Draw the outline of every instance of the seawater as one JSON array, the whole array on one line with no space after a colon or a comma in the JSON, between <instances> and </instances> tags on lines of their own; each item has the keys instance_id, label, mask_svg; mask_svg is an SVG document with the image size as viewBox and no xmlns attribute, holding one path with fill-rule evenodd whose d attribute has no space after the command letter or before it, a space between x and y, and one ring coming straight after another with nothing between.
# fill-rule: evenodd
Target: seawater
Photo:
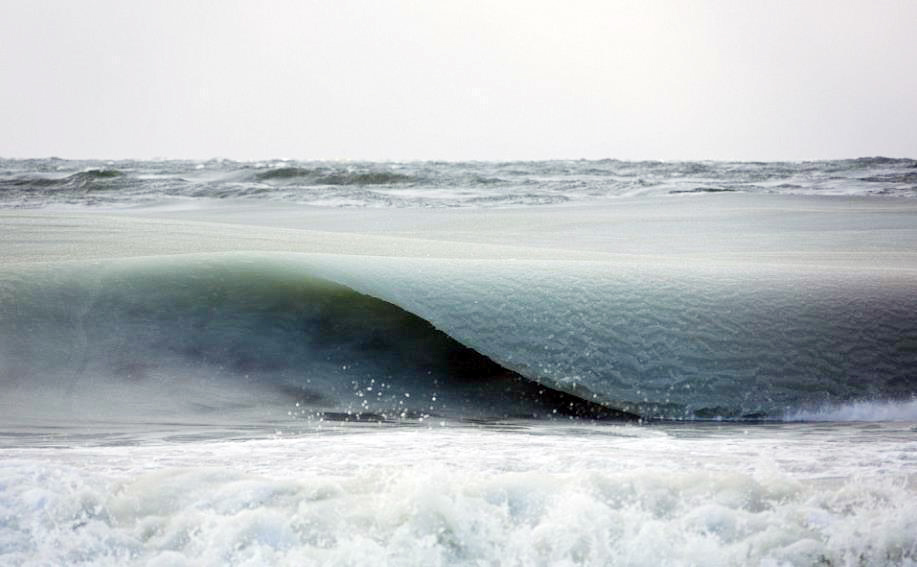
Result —
<instances>
[{"instance_id":1,"label":"seawater","mask_svg":"<svg viewBox=\"0 0 917 567\"><path fill-rule=\"evenodd\" d=\"M659 565L913 565L917 556L917 433L913 424L824 423L820 424L573 425L514 422L488 425L440 422L410 426L329 423L312 430L282 429L226 438L191 437L192 427L140 443L90 437L73 440L58 431L24 441L5 437L0 474L0 558L10 565Z\"/></svg>"},{"instance_id":2,"label":"seawater","mask_svg":"<svg viewBox=\"0 0 917 567\"><path fill-rule=\"evenodd\" d=\"M71 160L56 159L0 160L0 206L92 205L97 206L127 206L170 199L187 200L216 199L268 200L327 207L472 207L537 206L588 201L596 198L727 193L917 196L917 163L912 159L875 157L843 160L799 162L679 162L600 160L558 160L534 162L389 162L269 160L258 162L239 162L223 159L197 161Z\"/></svg>"},{"instance_id":3,"label":"seawater","mask_svg":"<svg viewBox=\"0 0 917 567\"><path fill-rule=\"evenodd\" d=\"M870 158L829 162L765 163L570 161L499 163L234 162L2 160L0 168L0 565L916 565L917 556L917 209L914 160Z\"/></svg>"}]
</instances>

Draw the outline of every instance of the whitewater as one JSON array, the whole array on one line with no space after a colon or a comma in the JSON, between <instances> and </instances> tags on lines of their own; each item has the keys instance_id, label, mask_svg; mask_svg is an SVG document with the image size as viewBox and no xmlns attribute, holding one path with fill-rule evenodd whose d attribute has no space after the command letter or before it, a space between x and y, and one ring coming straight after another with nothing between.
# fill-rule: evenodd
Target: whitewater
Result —
<instances>
[{"instance_id":1,"label":"whitewater","mask_svg":"<svg viewBox=\"0 0 917 567\"><path fill-rule=\"evenodd\" d=\"M74 161L55 159L0 161L0 565L916 565L917 548L917 161L884 158L792 163L570 161L441 163L162 161Z\"/></svg>"}]
</instances>

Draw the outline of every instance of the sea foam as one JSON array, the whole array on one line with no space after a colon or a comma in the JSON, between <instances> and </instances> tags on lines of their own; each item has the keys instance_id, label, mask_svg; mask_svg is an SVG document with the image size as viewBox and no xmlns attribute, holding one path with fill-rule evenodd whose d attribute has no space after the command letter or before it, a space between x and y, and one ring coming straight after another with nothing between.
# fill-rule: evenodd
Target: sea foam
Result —
<instances>
[{"instance_id":1,"label":"sea foam","mask_svg":"<svg viewBox=\"0 0 917 567\"><path fill-rule=\"evenodd\" d=\"M411 431L388 428L259 440L136 447L107 447L8 451L0 467L0 560L14 564L173 565L482 565L706 565L913 564L917 558L917 495L911 476L886 470L893 460L906 469L914 467L914 441L887 442L907 431L838 428L833 443L822 444L826 434L810 427L792 426L750 432L734 426L674 430L602 427L585 430L486 430L450 427Z\"/></svg>"}]
</instances>

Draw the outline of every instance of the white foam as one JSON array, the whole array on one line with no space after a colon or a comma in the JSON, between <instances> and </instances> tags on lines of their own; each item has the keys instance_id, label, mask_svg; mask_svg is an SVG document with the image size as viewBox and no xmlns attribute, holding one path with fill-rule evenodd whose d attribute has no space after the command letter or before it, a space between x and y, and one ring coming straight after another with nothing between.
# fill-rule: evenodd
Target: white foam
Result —
<instances>
[{"instance_id":1,"label":"white foam","mask_svg":"<svg viewBox=\"0 0 917 567\"><path fill-rule=\"evenodd\" d=\"M900 427L838 429L826 433L815 425L747 428L736 427L654 428L618 427L506 432L449 427L426 430L347 428L318 435L250 441L59 449L6 449L0 455L0 564L193 565L788 565L828 564L913 565L917 560L917 488L912 481L917 470L917 440Z\"/></svg>"},{"instance_id":2,"label":"white foam","mask_svg":"<svg viewBox=\"0 0 917 567\"><path fill-rule=\"evenodd\" d=\"M788 414L785 419L789 421L828 421L851 422L859 421L870 422L885 422L889 421L904 422L917 422L917 398L904 401L858 401L847 404L826 406L814 409L796 411Z\"/></svg>"}]
</instances>

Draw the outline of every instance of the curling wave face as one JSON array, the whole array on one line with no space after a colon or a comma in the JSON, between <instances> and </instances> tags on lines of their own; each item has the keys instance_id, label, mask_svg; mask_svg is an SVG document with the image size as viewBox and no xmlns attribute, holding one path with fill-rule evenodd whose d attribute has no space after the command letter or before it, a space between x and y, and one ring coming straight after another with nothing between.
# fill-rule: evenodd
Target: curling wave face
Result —
<instances>
[{"instance_id":1,"label":"curling wave face","mask_svg":"<svg viewBox=\"0 0 917 567\"><path fill-rule=\"evenodd\" d=\"M137 420L208 415L225 418L340 417L348 419L562 417L696 419L772 419L807 408L858 400L904 400L915 392L917 292L900 276L858 278L842 273L817 278L791 271L758 269L723 274L702 269L667 271L583 262L502 262L262 253L231 253L65 264L8 270L0 290L0 365L7 418L24 409L30 415L87 416Z\"/></svg>"},{"instance_id":2,"label":"curling wave face","mask_svg":"<svg viewBox=\"0 0 917 567\"><path fill-rule=\"evenodd\" d=\"M917 207L911 199L817 197L710 192L694 197L645 197L550 207L467 209L337 209L231 201L187 206L0 211L0 350L2 401L10 410L137 416L216 414L373 416L385 420L439 415L454 417L637 416L650 419L792 419L864 404L907 404L917 392L917 227ZM301 163L283 168L238 167L231 175L279 182L339 174ZM134 174L120 165L117 173L94 169L62 177L64 185L118 183ZM362 184L412 182L384 174L387 164L369 164L366 171L350 171ZM839 162L830 167L908 169L904 159ZM559 164L514 165L531 174ZM720 171L727 164L694 164L698 172ZM45 176L49 161L31 165ZM432 173L398 173L415 179ZM108 192L125 199L130 190ZM164 164L144 163L148 171Z\"/></svg>"},{"instance_id":3,"label":"curling wave face","mask_svg":"<svg viewBox=\"0 0 917 567\"><path fill-rule=\"evenodd\" d=\"M233 256L126 261L88 267L29 270L6 282L7 303L2 306L0 364L6 418L109 419L143 421L170 418L223 420L296 418L362 420L426 419L432 417L475 418L526 418L580 416L598 420L635 417L533 382L461 344L422 319L391 304L313 276L293 258L277 259Z\"/></svg>"}]
</instances>

